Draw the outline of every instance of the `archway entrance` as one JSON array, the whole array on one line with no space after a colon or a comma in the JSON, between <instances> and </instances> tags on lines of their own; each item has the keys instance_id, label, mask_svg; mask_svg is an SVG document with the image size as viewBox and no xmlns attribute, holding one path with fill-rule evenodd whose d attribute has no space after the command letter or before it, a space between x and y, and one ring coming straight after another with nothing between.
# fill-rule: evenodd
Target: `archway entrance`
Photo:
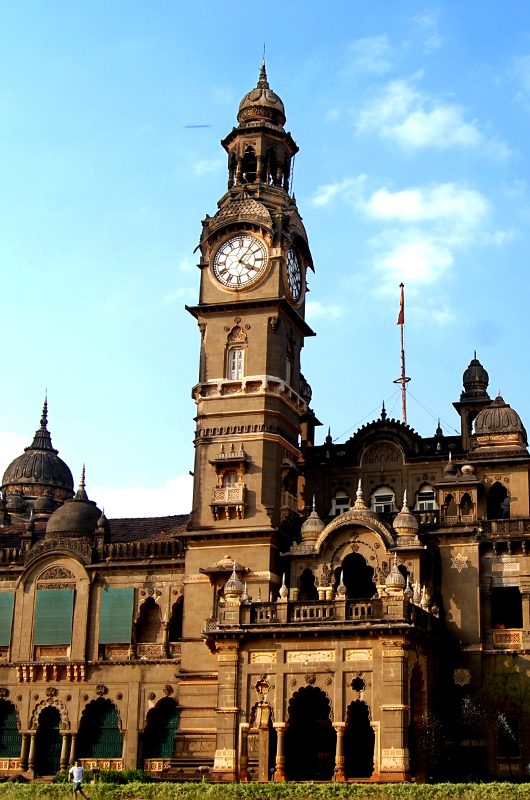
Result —
<instances>
[{"instance_id":1,"label":"archway entrance","mask_svg":"<svg viewBox=\"0 0 530 800\"><path fill-rule=\"evenodd\" d=\"M110 700L98 699L88 704L82 714L77 741L79 758L113 758L117 759L122 757L123 739L119 725L118 711Z\"/></svg>"},{"instance_id":2,"label":"archway entrance","mask_svg":"<svg viewBox=\"0 0 530 800\"><path fill-rule=\"evenodd\" d=\"M498 482L495 482L488 491L487 498L487 519L497 519L508 518L510 515L508 492L505 486Z\"/></svg>"},{"instance_id":3,"label":"archway entrance","mask_svg":"<svg viewBox=\"0 0 530 800\"><path fill-rule=\"evenodd\" d=\"M330 701L323 691L311 686L300 688L292 697L289 704L288 718L285 735L285 772L288 780L331 780L334 772L336 741L336 733L332 725Z\"/></svg>"},{"instance_id":4,"label":"archway entrance","mask_svg":"<svg viewBox=\"0 0 530 800\"><path fill-rule=\"evenodd\" d=\"M350 703L347 712L344 739L345 770L347 778L370 778L374 768L374 753L375 735L370 722L369 708L365 702L357 700Z\"/></svg>"},{"instance_id":5,"label":"archway entrance","mask_svg":"<svg viewBox=\"0 0 530 800\"><path fill-rule=\"evenodd\" d=\"M36 753L35 770L38 775L54 775L59 771L60 767L61 742L60 725L61 718L58 709L52 706L47 706L40 712L36 734Z\"/></svg>"},{"instance_id":6,"label":"archway entrance","mask_svg":"<svg viewBox=\"0 0 530 800\"><path fill-rule=\"evenodd\" d=\"M147 722L144 733L144 758L170 758L174 756L175 738L175 733L178 728L179 714L176 702L170 698L164 698L158 702L156 706L147 713Z\"/></svg>"},{"instance_id":7,"label":"archway entrance","mask_svg":"<svg viewBox=\"0 0 530 800\"><path fill-rule=\"evenodd\" d=\"M339 585L341 573L343 573L343 580L346 587L346 594L349 599L369 599L373 597L376 592L376 587L373 581L374 571L372 567L370 567L362 556L356 553L351 553L344 558L340 567L335 570L335 586Z\"/></svg>"},{"instance_id":8,"label":"archway entrance","mask_svg":"<svg viewBox=\"0 0 530 800\"><path fill-rule=\"evenodd\" d=\"M17 717L14 705L10 702L4 700L0 700L0 757L5 758L19 758L21 750L21 735L18 729Z\"/></svg>"}]
</instances>

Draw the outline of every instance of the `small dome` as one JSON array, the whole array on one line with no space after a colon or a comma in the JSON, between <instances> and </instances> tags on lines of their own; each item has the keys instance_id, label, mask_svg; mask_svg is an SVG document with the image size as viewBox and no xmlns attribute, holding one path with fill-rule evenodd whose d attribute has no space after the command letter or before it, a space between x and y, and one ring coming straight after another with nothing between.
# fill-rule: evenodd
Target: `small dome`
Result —
<instances>
[{"instance_id":1,"label":"small dome","mask_svg":"<svg viewBox=\"0 0 530 800\"><path fill-rule=\"evenodd\" d=\"M94 501L89 500L85 490L84 471L83 469L80 485L74 499L68 500L51 515L46 526L46 536L60 536L69 535L74 537L79 536L92 536L95 531L102 513Z\"/></svg>"},{"instance_id":2,"label":"small dome","mask_svg":"<svg viewBox=\"0 0 530 800\"><path fill-rule=\"evenodd\" d=\"M443 471L445 476L453 476L457 474L458 470L456 464L452 460L452 456L450 451L449 453L449 458L448 462Z\"/></svg>"},{"instance_id":3,"label":"small dome","mask_svg":"<svg viewBox=\"0 0 530 800\"><path fill-rule=\"evenodd\" d=\"M487 393L487 389L489 382L489 378L488 373L477 358L475 353L473 358L463 375L463 380L464 390L461 395L461 399L480 398L485 398L490 399Z\"/></svg>"},{"instance_id":4,"label":"small dome","mask_svg":"<svg viewBox=\"0 0 530 800\"><path fill-rule=\"evenodd\" d=\"M418 522L413 514L409 510L407 503L406 492L404 496L403 506L400 512L396 516L393 521L393 527L397 534L411 534L413 535L417 533L419 526Z\"/></svg>"},{"instance_id":5,"label":"small dome","mask_svg":"<svg viewBox=\"0 0 530 800\"><path fill-rule=\"evenodd\" d=\"M55 510L56 505L51 494L46 492L38 498L36 500L33 507L35 512L43 514L50 514Z\"/></svg>"},{"instance_id":6,"label":"small dome","mask_svg":"<svg viewBox=\"0 0 530 800\"><path fill-rule=\"evenodd\" d=\"M475 466L471 464L466 464L462 465L461 470L462 475L467 476L471 476L475 474L476 470Z\"/></svg>"},{"instance_id":7,"label":"small dome","mask_svg":"<svg viewBox=\"0 0 530 800\"><path fill-rule=\"evenodd\" d=\"M310 541L316 541L316 540L325 527L324 523L320 518L316 510L314 499L313 501L313 508L310 514L301 527L301 534L303 542Z\"/></svg>"},{"instance_id":8,"label":"small dome","mask_svg":"<svg viewBox=\"0 0 530 800\"><path fill-rule=\"evenodd\" d=\"M266 227L272 229L273 225L271 215L267 208L260 202L252 198L244 198L246 199L232 201L221 207L213 217L209 220L209 232L233 222L256 222L260 223Z\"/></svg>"},{"instance_id":9,"label":"small dome","mask_svg":"<svg viewBox=\"0 0 530 800\"><path fill-rule=\"evenodd\" d=\"M399 590L405 588L406 584L406 579L400 571L397 564L397 559L394 555L394 560L390 571L385 580L385 587L389 589Z\"/></svg>"},{"instance_id":10,"label":"small dome","mask_svg":"<svg viewBox=\"0 0 530 800\"><path fill-rule=\"evenodd\" d=\"M234 561L232 574L225 584L223 593L225 598L232 599L240 598L244 592L244 584L239 578L236 571L237 567L236 563Z\"/></svg>"},{"instance_id":11,"label":"small dome","mask_svg":"<svg viewBox=\"0 0 530 800\"><path fill-rule=\"evenodd\" d=\"M40 495L45 487L51 487L64 491L67 497L72 495L74 486L72 474L65 462L58 457L58 451L53 448L50 434L47 428L47 401L45 401L41 418L40 428L36 432L32 444L24 449L24 453L13 460L4 473L0 489L5 492L9 487L18 487L22 486L35 487L35 492L30 487L27 491L28 495L36 494Z\"/></svg>"},{"instance_id":12,"label":"small dome","mask_svg":"<svg viewBox=\"0 0 530 800\"><path fill-rule=\"evenodd\" d=\"M257 86L245 95L242 99L239 106L239 110L237 118L240 125L258 122L267 122L277 127L282 128L286 120L284 104L278 95L270 89L266 73L265 62L261 67Z\"/></svg>"},{"instance_id":13,"label":"small dome","mask_svg":"<svg viewBox=\"0 0 530 800\"><path fill-rule=\"evenodd\" d=\"M15 493L7 495L6 500L6 510L17 513L23 513L26 509L26 502L20 493L16 492Z\"/></svg>"},{"instance_id":14,"label":"small dome","mask_svg":"<svg viewBox=\"0 0 530 800\"><path fill-rule=\"evenodd\" d=\"M494 402L479 413L475 421L475 434L478 436L486 434L498 434L519 433L523 434L526 442L526 432L519 416L515 410L510 407L504 400L500 394Z\"/></svg>"}]
</instances>

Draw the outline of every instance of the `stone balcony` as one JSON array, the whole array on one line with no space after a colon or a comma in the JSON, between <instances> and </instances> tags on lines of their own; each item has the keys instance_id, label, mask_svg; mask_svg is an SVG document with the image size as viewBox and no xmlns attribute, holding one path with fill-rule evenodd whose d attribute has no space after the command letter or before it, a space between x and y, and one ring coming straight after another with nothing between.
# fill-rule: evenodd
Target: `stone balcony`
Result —
<instances>
[{"instance_id":1,"label":"stone balcony","mask_svg":"<svg viewBox=\"0 0 530 800\"><path fill-rule=\"evenodd\" d=\"M228 604L220 609L218 617L207 620L204 630L209 633L221 632L230 628L241 628L251 632L266 629L287 631L302 628L306 630L322 628L327 631L338 628L345 629L380 626L390 624L404 624L427 630L437 629L440 623L439 619L427 610L422 609L403 597L387 597L363 600L341 599L306 602L290 601L262 602L238 605Z\"/></svg>"},{"instance_id":2,"label":"stone balcony","mask_svg":"<svg viewBox=\"0 0 530 800\"><path fill-rule=\"evenodd\" d=\"M224 516L229 520L231 511L235 512L237 518L242 519L244 515L246 491L246 486L242 483L237 483L223 487L215 487L212 489L211 502L210 504L213 516L216 521Z\"/></svg>"}]
</instances>

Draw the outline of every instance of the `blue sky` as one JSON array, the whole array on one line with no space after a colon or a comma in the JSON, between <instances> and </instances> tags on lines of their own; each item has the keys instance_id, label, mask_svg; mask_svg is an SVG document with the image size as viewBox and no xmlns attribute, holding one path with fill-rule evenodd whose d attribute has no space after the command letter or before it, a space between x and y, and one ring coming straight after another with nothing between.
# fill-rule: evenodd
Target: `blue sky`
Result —
<instances>
[{"instance_id":1,"label":"blue sky","mask_svg":"<svg viewBox=\"0 0 530 800\"><path fill-rule=\"evenodd\" d=\"M204 215L213 213L226 187L226 157L219 143L235 123L239 99L256 83L264 41L270 85L285 101L288 128L300 147L294 171L294 190L309 236L317 274L311 276L307 318L319 335L303 348L303 372L313 388L313 409L334 438L348 438L358 426L378 416L383 398L390 416L400 417L398 325L399 282L406 284L407 373L411 376L408 422L423 435L433 434L439 416L447 434L459 426L452 402L459 398L462 374L475 350L490 374L490 395L499 392L530 423L528 367L530 88L530 5L523 2L345 2L272 2L256 17L248 4L212 2L31 2L3 3L0 57L0 270L2 278L2 391L0 395L0 470L31 441L47 388L52 439L76 477L86 461L88 494L112 516L178 513L189 510L194 406L189 393L197 377L199 337L195 322L184 310L198 295L197 245Z\"/></svg>"}]
</instances>

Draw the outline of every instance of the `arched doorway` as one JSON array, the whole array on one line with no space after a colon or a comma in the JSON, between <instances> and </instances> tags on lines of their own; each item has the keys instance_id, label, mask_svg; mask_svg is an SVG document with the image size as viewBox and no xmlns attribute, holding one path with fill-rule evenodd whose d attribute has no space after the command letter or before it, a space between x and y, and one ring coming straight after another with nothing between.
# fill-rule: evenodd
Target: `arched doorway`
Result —
<instances>
[{"instance_id":1,"label":"arched doorway","mask_svg":"<svg viewBox=\"0 0 530 800\"><path fill-rule=\"evenodd\" d=\"M370 778L374 768L374 753L375 735L370 722L370 715L368 706L364 701L357 700L350 703L347 711L344 738L345 771L347 778Z\"/></svg>"},{"instance_id":2,"label":"arched doorway","mask_svg":"<svg viewBox=\"0 0 530 800\"><path fill-rule=\"evenodd\" d=\"M505 486L498 482L495 482L488 491L487 498L487 519L498 519L507 518L510 516L508 492Z\"/></svg>"},{"instance_id":3,"label":"arched doorway","mask_svg":"<svg viewBox=\"0 0 530 800\"><path fill-rule=\"evenodd\" d=\"M170 758L174 756L175 738L175 733L178 728L179 720L179 710L176 702L170 698L163 698L147 713L146 725L143 738L144 744L144 758Z\"/></svg>"},{"instance_id":4,"label":"arched doorway","mask_svg":"<svg viewBox=\"0 0 530 800\"><path fill-rule=\"evenodd\" d=\"M335 761L336 735L331 719L331 707L329 699L323 691L315 687L307 686L299 689L290 700L285 736L285 772L288 780L331 780L334 772Z\"/></svg>"},{"instance_id":5,"label":"arched doorway","mask_svg":"<svg viewBox=\"0 0 530 800\"><path fill-rule=\"evenodd\" d=\"M343 572L343 580L346 587L346 594L349 599L368 599L373 597L376 592L376 586L373 580L374 572L373 568L369 566L363 557L356 553L351 553L344 558L340 567L335 569L335 587L339 585L341 574Z\"/></svg>"},{"instance_id":6,"label":"arched doorway","mask_svg":"<svg viewBox=\"0 0 530 800\"><path fill-rule=\"evenodd\" d=\"M18 729L18 724L15 706L10 702L4 700L0 700L0 758L19 758L21 750L21 735Z\"/></svg>"},{"instance_id":7,"label":"arched doorway","mask_svg":"<svg viewBox=\"0 0 530 800\"><path fill-rule=\"evenodd\" d=\"M173 605L171 614L168 625L168 638L169 642L178 642L182 637L183 611L183 596L181 595Z\"/></svg>"},{"instance_id":8,"label":"arched doorway","mask_svg":"<svg viewBox=\"0 0 530 800\"><path fill-rule=\"evenodd\" d=\"M79 758L122 758L123 737L120 731L119 720L117 709L110 700L98 699L88 704L82 714L77 740L77 753Z\"/></svg>"},{"instance_id":9,"label":"arched doorway","mask_svg":"<svg viewBox=\"0 0 530 800\"><path fill-rule=\"evenodd\" d=\"M35 769L37 774L42 776L53 775L59 771L60 767L61 742L60 725L61 720L59 710L52 706L46 706L41 712L38 719L38 725L36 733L36 754Z\"/></svg>"}]
</instances>

